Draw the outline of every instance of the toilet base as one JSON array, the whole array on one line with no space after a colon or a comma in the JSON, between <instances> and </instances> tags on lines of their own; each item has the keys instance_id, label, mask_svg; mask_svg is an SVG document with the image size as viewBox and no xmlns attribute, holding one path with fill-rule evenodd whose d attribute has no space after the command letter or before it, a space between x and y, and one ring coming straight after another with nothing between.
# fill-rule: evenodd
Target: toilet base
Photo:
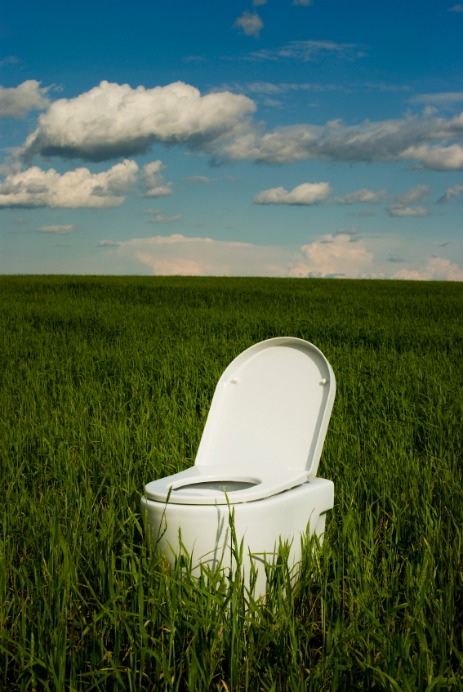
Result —
<instances>
[{"instance_id":1,"label":"toilet base","mask_svg":"<svg viewBox=\"0 0 463 692\"><path fill-rule=\"evenodd\" d=\"M141 501L142 511L146 516L151 537L157 550L164 554L173 568L179 555L186 551L192 560L193 574L199 575L202 564L213 570L220 569L227 575L234 565L234 548L243 544L241 564L243 583L249 590L252 565L255 570L254 598L265 594L267 583L265 564L274 565L278 555L278 548L281 543L289 543L288 567L292 567L302 560L301 538L306 535L323 539L327 511L334 507L334 486L331 481L320 478L313 478L292 489L255 502L225 505L186 505L156 502L144 496ZM232 538L233 528L236 540Z\"/></svg>"}]
</instances>

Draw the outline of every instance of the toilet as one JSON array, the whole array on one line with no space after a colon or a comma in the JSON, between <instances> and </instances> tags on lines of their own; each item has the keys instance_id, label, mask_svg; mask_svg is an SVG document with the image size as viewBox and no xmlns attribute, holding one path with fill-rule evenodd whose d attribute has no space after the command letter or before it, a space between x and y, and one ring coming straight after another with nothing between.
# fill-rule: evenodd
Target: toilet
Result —
<instances>
[{"instance_id":1,"label":"toilet","mask_svg":"<svg viewBox=\"0 0 463 692\"><path fill-rule=\"evenodd\" d=\"M329 362L318 348L303 339L278 336L253 345L234 359L219 379L211 404L194 465L186 470L146 483L141 503L152 539L173 567L178 557L186 551L197 575L203 565L224 570L227 575L233 567L233 540L243 546L241 566L244 584L249 588L251 574L255 598L266 593L267 566L274 564L281 542L290 545L288 563L297 566L301 559L302 537L308 534L323 538L327 511L334 507L334 486L332 481L316 477L321 454L335 396L335 377Z\"/></svg>"}]
</instances>

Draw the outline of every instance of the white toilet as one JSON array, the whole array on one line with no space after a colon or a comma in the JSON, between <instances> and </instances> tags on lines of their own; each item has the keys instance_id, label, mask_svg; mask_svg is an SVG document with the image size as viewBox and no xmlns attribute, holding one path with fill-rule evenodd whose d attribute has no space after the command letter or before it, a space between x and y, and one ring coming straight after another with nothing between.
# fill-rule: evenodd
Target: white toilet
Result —
<instances>
[{"instance_id":1,"label":"white toilet","mask_svg":"<svg viewBox=\"0 0 463 692\"><path fill-rule=\"evenodd\" d=\"M158 549L165 554L172 565L185 548L197 572L201 563L227 570L232 566L230 519L232 514L237 543L243 542L243 581L248 586L252 562L258 570L254 596L265 594L266 584L265 563L273 563L280 541L292 543L288 561L293 565L301 559L301 536L315 534L321 538L325 527L326 512L334 506L334 485L330 480L315 478L335 396L335 376L329 363L320 350L305 340L289 337L277 337L258 343L244 351L226 368L217 385L194 465L187 470L147 483L141 507L148 518L150 531Z\"/></svg>"}]
</instances>

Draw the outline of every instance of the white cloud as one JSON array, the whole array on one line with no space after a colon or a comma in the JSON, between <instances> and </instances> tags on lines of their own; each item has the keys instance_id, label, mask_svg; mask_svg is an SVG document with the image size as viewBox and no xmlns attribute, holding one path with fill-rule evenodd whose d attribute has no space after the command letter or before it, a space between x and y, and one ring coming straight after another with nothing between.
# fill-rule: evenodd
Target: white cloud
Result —
<instances>
[{"instance_id":1,"label":"white cloud","mask_svg":"<svg viewBox=\"0 0 463 692\"><path fill-rule=\"evenodd\" d=\"M132 254L154 274L226 275L305 276L361 276L371 268L373 254L368 251L362 241L354 241L350 235L342 234L336 236L328 235L321 240L302 246L297 254L285 247L263 246L247 243L237 243L214 240L210 238L191 238L181 235L161 236L145 239L135 239L121 244L120 252Z\"/></svg>"},{"instance_id":2,"label":"white cloud","mask_svg":"<svg viewBox=\"0 0 463 692\"><path fill-rule=\"evenodd\" d=\"M450 120L446 123L449 134L455 134L459 135L463 134L463 112L462 112Z\"/></svg>"},{"instance_id":3,"label":"white cloud","mask_svg":"<svg viewBox=\"0 0 463 692\"><path fill-rule=\"evenodd\" d=\"M392 217L424 217L429 216L429 212L426 208L422 207L408 207L401 204L396 204L388 207L387 210L388 214Z\"/></svg>"},{"instance_id":4,"label":"white cloud","mask_svg":"<svg viewBox=\"0 0 463 692\"><path fill-rule=\"evenodd\" d=\"M253 0L253 6L261 6L267 4L267 0Z\"/></svg>"},{"instance_id":5,"label":"white cloud","mask_svg":"<svg viewBox=\"0 0 463 692\"><path fill-rule=\"evenodd\" d=\"M421 144L423 145L409 147L401 153L400 158L407 160L417 160L423 167L441 171L458 170L463 170L463 146L456 144L445 146L432 146L428 144Z\"/></svg>"},{"instance_id":6,"label":"white cloud","mask_svg":"<svg viewBox=\"0 0 463 692\"><path fill-rule=\"evenodd\" d=\"M423 269L403 269L397 272L393 277L397 279L431 281L429 280L455 281L463 281L463 270L456 264L446 258L436 257L431 257Z\"/></svg>"},{"instance_id":7,"label":"white cloud","mask_svg":"<svg viewBox=\"0 0 463 692\"><path fill-rule=\"evenodd\" d=\"M457 197L463 194L463 184L457 184L447 189L445 193L439 202L449 202L455 197Z\"/></svg>"},{"instance_id":8,"label":"white cloud","mask_svg":"<svg viewBox=\"0 0 463 692\"><path fill-rule=\"evenodd\" d=\"M0 86L0 116L8 116L20 119L25 118L28 113L33 110L41 110L46 108L49 103L47 95L49 88L40 88L40 82L34 80L28 80L13 88L5 88Z\"/></svg>"},{"instance_id":9,"label":"white cloud","mask_svg":"<svg viewBox=\"0 0 463 692\"><path fill-rule=\"evenodd\" d=\"M354 278L362 277L372 270L373 255L366 247L365 243L361 240L354 240L350 234L329 235L323 238L301 247L299 257L290 271L292 276L314 276L318 277L343 276Z\"/></svg>"},{"instance_id":10,"label":"white cloud","mask_svg":"<svg viewBox=\"0 0 463 692\"><path fill-rule=\"evenodd\" d=\"M18 157L32 158L35 154L100 161L114 157L125 157L145 152L155 143L187 145L194 150L209 154L218 162L224 159L247 159L259 162L279 164L305 160L320 160L354 162L400 161L415 162L419 167L437 170L463 170L463 146L460 141L463 130L463 113L451 119L428 116L407 116L401 119L372 122L365 121L355 125L347 125L339 120L332 120L322 125L302 124L266 131L263 124L251 123L249 118L256 108L255 103L246 96L224 91L202 95L194 87L180 82L150 89L102 82L99 86L74 98L56 100L38 119L38 125L17 152ZM322 50L341 54L348 45L322 42L296 42L279 51L275 59L282 57L306 59ZM295 85L291 83L273 84L266 82L248 84L249 89L272 95L293 89ZM305 83L299 87L314 88ZM15 113L22 112L17 105Z\"/></svg>"},{"instance_id":11,"label":"white cloud","mask_svg":"<svg viewBox=\"0 0 463 692\"><path fill-rule=\"evenodd\" d=\"M408 116L402 119L373 122L365 121L357 125L349 126L338 120L330 121L323 126L306 124L278 128L267 132L261 127L250 128L235 137L234 141L224 146L224 154L232 159L249 159L260 162L281 164L305 160L323 160L353 162L402 161L416 161L421 167L436 170L463 170L463 146L457 143L447 144L449 138L460 137L463 130L463 114L453 119ZM443 145L435 145L436 140L442 140Z\"/></svg>"},{"instance_id":12,"label":"white cloud","mask_svg":"<svg viewBox=\"0 0 463 692\"><path fill-rule=\"evenodd\" d=\"M209 151L212 144L239 131L246 116L255 110L255 104L248 97L227 92L218 92L201 96L199 90L187 84L180 82L150 89L140 86L135 89L126 84L122 85L102 81L100 85L72 99L60 99L52 103L47 112L40 115L37 128L31 134L18 152L19 156L29 157L37 154L98 161L146 152L155 141L167 144L186 144L199 150Z\"/></svg>"},{"instance_id":13,"label":"white cloud","mask_svg":"<svg viewBox=\"0 0 463 692\"><path fill-rule=\"evenodd\" d=\"M377 203L383 200L387 197L386 191L382 190L378 191L374 191L363 188L363 189L341 196L335 198L335 202L341 204L368 203Z\"/></svg>"},{"instance_id":14,"label":"white cloud","mask_svg":"<svg viewBox=\"0 0 463 692\"><path fill-rule=\"evenodd\" d=\"M246 132L236 137L234 141L225 147L225 155L232 159L250 159L258 162L283 164L303 160L320 158L316 151L317 145L317 133L309 126L301 126L289 127L262 134L257 129Z\"/></svg>"},{"instance_id":15,"label":"white cloud","mask_svg":"<svg viewBox=\"0 0 463 692\"><path fill-rule=\"evenodd\" d=\"M396 197L396 202L387 207L386 212L392 217L425 217L430 215L430 213L426 208L421 206L414 207L408 206L420 201L431 194L431 186L420 184L401 194Z\"/></svg>"},{"instance_id":16,"label":"white cloud","mask_svg":"<svg viewBox=\"0 0 463 692\"><path fill-rule=\"evenodd\" d=\"M403 193L397 197L397 202L402 205L412 204L423 199L431 194L431 189L429 185L420 184Z\"/></svg>"},{"instance_id":17,"label":"white cloud","mask_svg":"<svg viewBox=\"0 0 463 692\"><path fill-rule=\"evenodd\" d=\"M25 208L56 207L76 208L81 207L97 208L117 206L124 202L126 194L137 179L138 165L133 161L126 160L106 171L94 174L86 168L80 168L61 174L53 169L43 170L36 166L30 168L26 170L8 175L0 185L0 207L21 207Z\"/></svg>"},{"instance_id":18,"label":"white cloud","mask_svg":"<svg viewBox=\"0 0 463 692\"><path fill-rule=\"evenodd\" d=\"M159 159L143 166L143 179L146 197L170 196L172 193L172 183L166 183L160 172L165 167Z\"/></svg>"},{"instance_id":19,"label":"white cloud","mask_svg":"<svg viewBox=\"0 0 463 692\"><path fill-rule=\"evenodd\" d=\"M53 225L43 226L37 230L41 233L54 234L58 235L67 234L74 232L77 230L76 226L69 224L63 225Z\"/></svg>"},{"instance_id":20,"label":"white cloud","mask_svg":"<svg viewBox=\"0 0 463 692\"><path fill-rule=\"evenodd\" d=\"M298 6L309 6L312 4L312 0L293 0L293 5Z\"/></svg>"},{"instance_id":21,"label":"white cloud","mask_svg":"<svg viewBox=\"0 0 463 692\"><path fill-rule=\"evenodd\" d=\"M331 192L331 188L329 184L324 181L319 183L304 183L297 186L292 190L288 191L282 187L270 188L259 193L254 199L254 203L261 204L307 205L312 205L320 202L327 198Z\"/></svg>"},{"instance_id":22,"label":"white cloud","mask_svg":"<svg viewBox=\"0 0 463 692\"><path fill-rule=\"evenodd\" d=\"M248 276L283 276L287 274L292 255L290 250L280 247L255 245L250 243L213 240L207 237L188 237L178 234L168 236L156 236L148 238L137 238L121 243L115 251L117 258L136 259L152 275L204 275L227 276L233 275Z\"/></svg>"},{"instance_id":23,"label":"white cloud","mask_svg":"<svg viewBox=\"0 0 463 692\"><path fill-rule=\"evenodd\" d=\"M280 276L305 277L309 276L363 278L389 278L463 281L463 270L456 264L445 258L437 257L423 258L421 266L416 259L416 247L409 246L407 250L402 246L399 257L397 253L398 238L382 239L361 239L351 232L326 235L302 246L297 250L284 246L260 245L244 242L233 242L205 237L189 237L179 234L165 236L159 235L147 238L137 238L117 243L102 241L99 246L108 249L101 261L108 273L116 273L113 268L130 266L133 273L227 276ZM414 256L413 263L407 268L407 256ZM374 255L373 250L384 259L379 261ZM401 263L402 269L397 271L397 262Z\"/></svg>"},{"instance_id":24,"label":"white cloud","mask_svg":"<svg viewBox=\"0 0 463 692\"><path fill-rule=\"evenodd\" d=\"M260 32L263 27L263 23L261 18L257 13L245 11L242 16L236 19L234 26L241 29L245 35L250 36L259 37Z\"/></svg>"},{"instance_id":25,"label":"white cloud","mask_svg":"<svg viewBox=\"0 0 463 692\"><path fill-rule=\"evenodd\" d=\"M447 11L458 13L463 13L463 4L457 4L453 6Z\"/></svg>"}]
</instances>

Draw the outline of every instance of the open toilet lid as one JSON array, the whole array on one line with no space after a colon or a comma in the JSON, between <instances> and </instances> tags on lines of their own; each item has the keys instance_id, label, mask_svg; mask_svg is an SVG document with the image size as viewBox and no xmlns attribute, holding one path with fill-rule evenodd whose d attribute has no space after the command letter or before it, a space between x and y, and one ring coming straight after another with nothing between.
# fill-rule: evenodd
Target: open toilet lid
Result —
<instances>
[{"instance_id":1,"label":"open toilet lid","mask_svg":"<svg viewBox=\"0 0 463 692\"><path fill-rule=\"evenodd\" d=\"M195 462L195 466L208 467L216 473L220 469L264 477L285 470L305 472L307 479L316 475L335 396L335 376L329 363L320 350L307 341L292 337L278 337L258 343L241 353L226 369L217 384Z\"/></svg>"}]
</instances>

